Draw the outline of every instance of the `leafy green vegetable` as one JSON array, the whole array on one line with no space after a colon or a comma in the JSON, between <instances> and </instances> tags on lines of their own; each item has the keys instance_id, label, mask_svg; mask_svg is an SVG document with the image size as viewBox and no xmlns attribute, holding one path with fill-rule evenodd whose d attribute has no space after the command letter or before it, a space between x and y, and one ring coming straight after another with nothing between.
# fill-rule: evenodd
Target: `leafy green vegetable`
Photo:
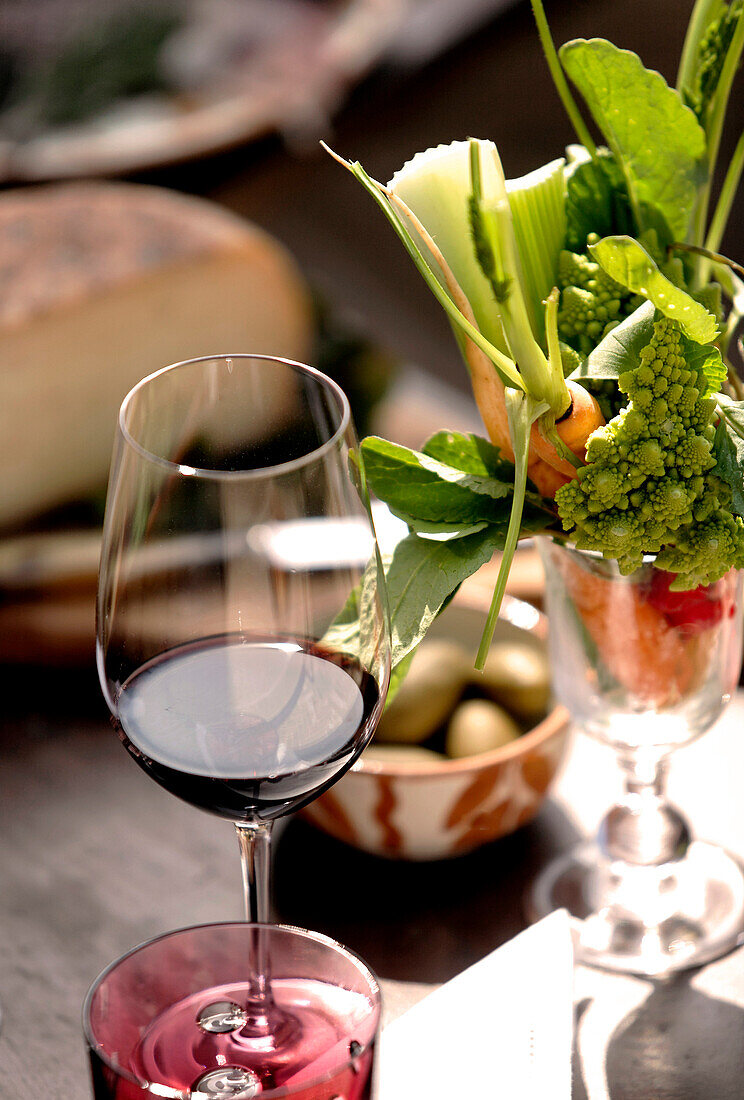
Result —
<instances>
[{"instance_id":1,"label":"leafy green vegetable","mask_svg":"<svg viewBox=\"0 0 744 1100\"><path fill-rule=\"evenodd\" d=\"M608 333L571 376L579 380L584 378L599 379L615 379L637 361L640 351L648 342L652 334L655 309L651 302L646 302L632 314Z\"/></svg>"},{"instance_id":2,"label":"leafy green vegetable","mask_svg":"<svg viewBox=\"0 0 744 1100\"><path fill-rule=\"evenodd\" d=\"M636 54L620 49L602 39L579 39L567 43L560 49L559 56L571 80L577 86L623 173L639 230L656 228L665 244L671 239L685 239L699 190L706 177L705 154L705 135L693 112L683 104L677 92L669 87L659 73L646 69Z\"/></svg>"},{"instance_id":3,"label":"leafy green vegetable","mask_svg":"<svg viewBox=\"0 0 744 1100\"><path fill-rule=\"evenodd\" d=\"M323 637L325 644L339 652L355 656L365 668L372 669L380 662L383 622L380 615L381 604L384 599L381 582L386 568L376 547L363 572L360 580L350 593L343 607L325 631Z\"/></svg>"},{"instance_id":4,"label":"leafy green vegetable","mask_svg":"<svg viewBox=\"0 0 744 1100\"><path fill-rule=\"evenodd\" d=\"M713 446L716 464L712 472L722 479L731 489L731 509L734 514L744 518L744 439L738 435L729 431L726 419L722 417L717 426Z\"/></svg>"},{"instance_id":5,"label":"leafy green vegetable","mask_svg":"<svg viewBox=\"0 0 744 1100\"><path fill-rule=\"evenodd\" d=\"M719 391L724 384L727 374L727 368L717 347L712 345L702 345L689 341L683 341L685 359L690 370L701 371L707 382L707 387L703 396L707 397Z\"/></svg>"},{"instance_id":6,"label":"leafy green vegetable","mask_svg":"<svg viewBox=\"0 0 744 1100\"><path fill-rule=\"evenodd\" d=\"M623 412L590 436L586 451L587 463L574 480L557 490L556 501L563 524L578 548L593 550L616 559L621 572L627 575L639 567L645 554L657 554L660 567L678 574L671 587L680 591L714 583L731 568L739 568L744 560L744 525L732 515L728 491L723 491L717 465L733 477L730 450L713 453L715 402L703 398L707 378L687 353L691 348L677 322L657 314L651 337L642 348L634 364L620 374L617 385L629 400Z\"/></svg>"},{"instance_id":7,"label":"leafy green vegetable","mask_svg":"<svg viewBox=\"0 0 744 1100\"><path fill-rule=\"evenodd\" d=\"M596 233L601 237L615 234L634 233L636 229L626 185L621 171L611 153L606 150L599 150L596 157L590 159L582 148L582 157L573 161L566 170L566 228L565 249L578 253L584 252L589 234Z\"/></svg>"},{"instance_id":8,"label":"leafy green vegetable","mask_svg":"<svg viewBox=\"0 0 744 1100\"><path fill-rule=\"evenodd\" d=\"M735 446L738 454L744 445L744 402L733 400L724 394L718 393L716 397L717 408L726 427L727 432Z\"/></svg>"},{"instance_id":9,"label":"leafy green vegetable","mask_svg":"<svg viewBox=\"0 0 744 1100\"><path fill-rule=\"evenodd\" d=\"M386 575L392 631L392 663L394 668L418 645L448 598L456 591L460 584L490 560L494 553L503 547L503 533L490 526L482 531L450 542L437 542L411 534L398 543Z\"/></svg>"},{"instance_id":10,"label":"leafy green vegetable","mask_svg":"<svg viewBox=\"0 0 744 1100\"><path fill-rule=\"evenodd\" d=\"M517 181L507 183L494 143L471 139L417 154L383 188L357 164L345 164L380 205L453 325L489 435L515 456L513 466L485 438L439 431L417 452L374 438L363 444L370 485L412 531L399 545L388 570L396 665L401 669L432 621L465 578L501 549L502 562L475 667L484 660L519 536L555 527L556 511L578 546L599 551L629 572L649 553L658 553L661 567L678 574L672 587L685 589L705 584L744 562L744 409L718 392L726 383L725 350L742 307L736 277L716 253L744 167L744 137L737 146L706 238L710 183L716 159L722 114L744 38L743 0L697 0L685 46L685 90L693 73L707 107L696 115L681 95L631 53L600 39L572 41L555 52L541 0L530 0L551 72L582 146ZM571 445L557 435L556 418L581 391L566 388L565 375L600 394L607 423L599 429L592 409L569 422ZM566 83L564 71L579 90L608 147L597 148ZM734 304L724 328L718 287L710 284L713 270ZM563 473L566 460L576 467L576 478L556 491L550 472ZM531 492L527 469L556 505ZM531 442L534 423L553 450Z\"/></svg>"},{"instance_id":11,"label":"leafy green vegetable","mask_svg":"<svg viewBox=\"0 0 744 1100\"><path fill-rule=\"evenodd\" d=\"M685 291L676 286L660 271L655 262L643 246L631 237L617 236L604 239L589 247L591 254L614 280L634 293L644 295L666 316L680 324L687 336L699 343L708 343L717 337L718 331L715 317Z\"/></svg>"},{"instance_id":12,"label":"leafy green vegetable","mask_svg":"<svg viewBox=\"0 0 744 1100\"><path fill-rule=\"evenodd\" d=\"M502 458L499 449L487 440L474 434L464 434L457 432L443 430L431 436L422 447L422 452L428 456L464 472L504 480L513 480L513 465Z\"/></svg>"},{"instance_id":13,"label":"leafy green vegetable","mask_svg":"<svg viewBox=\"0 0 744 1100\"><path fill-rule=\"evenodd\" d=\"M685 74L685 83L681 89L685 103L694 111L701 123L705 125L707 113L715 99L725 64L739 21L744 13L744 0L731 0L731 3L717 3L715 16L706 26L696 48L692 70L689 74Z\"/></svg>"},{"instance_id":14,"label":"leafy green vegetable","mask_svg":"<svg viewBox=\"0 0 744 1100\"><path fill-rule=\"evenodd\" d=\"M607 333L634 311L638 304L638 296L623 286L609 275L591 254L591 248L599 239L596 234L590 233L587 238L588 251L576 253L565 250L560 254L558 286L560 295L557 319L559 338L583 357L587 356Z\"/></svg>"},{"instance_id":15,"label":"leafy green vegetable","mask_svg":"<svg viewBox=\"0 0 744 1100\"><path fill-rule=\"evenodd\" d=\"M471 533L470 527L484 522L495 526L505 535L514 491L514 467L499 458L497 449L480 437L441 432L428 441L423 452L418 452L377 437L368 437L361 443L366 476L371 489L399 517L420 533L430 536L438 529L447 539ZM553 518L537 493L528 490L525 495L526 506L521 527L527 533L544 528ZM451 463L445 463L432 456L431 451L447 456Z\"/></svg>"},{"instance_id":16,"label":"leafy green vegetable","mask_svg":"<svg viewBox=\"0 0 744 1100\"><path fill-rule=\"evenodd\" d=\"M564 243L566 232L566 185L564 175L565 161L561 158L518 179L506 181L506 187L520 262L525 295L532 330L540 341L544 336L544 314L543 303L555 284L559 253Z\"/></svg>"},{"instance_id":17,"label":"leafy green vegetable","mask_svg":"<svg viewBox=\"0 0 744 1100\"><path fill-rule=\"evenodd\" d=\"M513 487L511 483L497 480L492 477L466 473L426 455L376 437L367 437L361 445L369 485L377 496L384 500L396 515L449 524L471 523L483 520L493 520L497 514L494 502L505 501L510 503Z\"/></svg>"}]
</instances>

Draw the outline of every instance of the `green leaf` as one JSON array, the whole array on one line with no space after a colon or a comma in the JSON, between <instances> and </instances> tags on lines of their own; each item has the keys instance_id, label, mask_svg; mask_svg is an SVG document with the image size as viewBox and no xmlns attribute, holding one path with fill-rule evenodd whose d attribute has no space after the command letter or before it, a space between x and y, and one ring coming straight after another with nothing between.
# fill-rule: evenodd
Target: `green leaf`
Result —
<instances>
[{"instance_id":1,"label":"green leaf","mask_svg":"<svg viewBox=\"0 0 744 1100\"><path fill-rule=\"evenodd\" d=\"M566 230L565 249L583 254L589 233L597 233L600 237L620 233L633 233L635 227L626 185L621 172L611 153L600 151L596 159L576 159L566 169Z\"/></svg>"},{"instance_id":2,"label":"green leaf","mask_svg":"<svg viewBox=\"0 0 744 1100\"><path fill-rule=\"evenodd\" d=\"M579 381L584 378L597 379L617 379L620 374L637 364L640 351L649 341L652 335L655 309L651 302L646 302L607 334L571 376L571 378Z\"/></svg>"},{"instance_id":3,"label":"green leaf","mask_svg":"<svg viewBox=\"0 0 744 1100\"><path fill-rule=\"evenodd\" d=\"M691 369L702 370L708 383L704 396L707 397L719 391L727 376L727 368L718 348L712 345L701 345L692 341L684 341L684 353L686 361Z\"/></svg>"},{"instance_id":4,"label":"green leaf","mask_svg":"<svg viewBox=\"0 0 744 1100\"><path fill-rule=\"evenodd\" d=\"M651 339L656 311L652 302L646 302L627 318L608 333L571 377L576 380L588 379L615 380L624 372L637 366L641 350ZM703 371L708 383L705 396L718 391L726 378L726 367L717 348L712 345L702 345L694 341L683 338L684 355L690 369Z\"/></svg>"},{"instance_id":5,"label":"green leaf","mask_svg":"<svg viewBox=\"0 0 744 1100\"><path fill-rule=\"evenodd\" d=\"M734 514L744 517L744 439L730 428L726 419L722 417L717 426L713 446L713 450L717 463L711 472L723 480L731 488L732 494L730 506Z\"/></svg>"},{"instance_id":6,"label":"green leaf","mask_svg":"<svg viewBox=\"0 0 744 1100\"><path fill-rule=\"evenodd\" d=\"M590 248L591 255L613 279L632 292L646 297L666 316L678 322L687 336L698 343L705 344L715 339L718 333L716 319L704 306L685 291L676 286L663 275L652 258L639 242L628 236L606 237Z\"/></svg>"},{"instance_id":7,"label":"green leaf","mask_svg":"<svg viewBox=\"0 0 744 1100\"><path fill-rule=\"evenodd\" d=\"M495 479L513 486L515 478L515 468L513 464L502 458L499 449L488 440L474 434L465 434L443 430L436 433L422 446L422 453L465 472ZM537 491L532 483L528 482L529 488L525 496L525 508L522 534L544 529L556 516L551 502L547 502Z\"/></svg>"},{"instance_id":8,"label":"green leaf","mask_svg":"<svg viewBox=\"0 0 744 1100\"><path fill-rule=\"evenodd\" d=\"M415 517L404 517L399 514L399 518L403 518L413 532L422 537L437 541L448 541L476 533L485 529L488 525L488 521L482 521L478 523L465 525L426 522ZM507 525L504 523L504 531Z\"/></svg>"},{"instance_id":9,"label":"green leaf","mask_svg":"<svg viewBox=\"0 0 744 1100\"><path fill-rule=\"evenodd\" d=\"M372 669L380 660L383 623L380 613L380 579L386 570L379 552L375 549L365 568L359 581L351 590L342 608L325 631L323 639L326 645L338 651L355 656L365 668Z\"/></svg>"},{"instance_id":10,"label":"green leaf","mask_svg":"<svg viewBox=\"0 0 744 1100\"><path fill-rule=\"evenodd\" d=\"M390 676L388 690L385 702L385 707L389 706L395 696L400 688L408 672L416 651L415 647L400 661L392 668Z\"/></svg>"},{"instance_id":11,"label":"green leaf","mask_svg":"<svg viewBox=\"0 0 744 1100\"><path fill-rule=\"evenodd\" d=\"M497 520L499 512L495 502L508 502L512 493L512 484L487 476L470 474L443 463L425 454L411 450L378 437L368 437L361 443L368 482L375 494L387 504L395 514L409 522L411 517L431 523L460 525Z\"/></svg>"},{"instance_id":12,"label":"green leaf","mask_svg":"<svg viewBox=\"0 0 744 1100\"><path fill-rule=\"evenodd\" d=\"M422 452L430 457L464 472L485 477L491 477L503 481L513 481L514 471L513 464L502 458L500 450L488 440L471 433L466 434L445 430L441 430L430 437L422 447Z\"/></svg>"},{"instance_id":13,"label":"green leaf","mask_svg":"<svg viewBox=\"0 0 744 1100\"><path fill-rule=\"evenodd\" d=\"M437 542L411 534L398 543L387 573L387 584L392 636L392 662L394 667L418 645L450 595L470 576L489 560L503 545L502 534L490 525L481 532L449 542Z\"/></svg>"},{"instance_id":14,"label":"green leaf","mask_svg":"<svg viewBox=\"0 0 744 1100\"><path fill-rule=\"evenodd\" d=\"M692 111L685 107L678 93L669 87L659 73L646 69L636 54L620 49L603 39L578 40L566 43L559 52L564 68L584 98L593 117L623 171L639 229L659 228L662 221L673 239L682 240L686 238L698 192L706 177L706 147L705 134Z\"/></svg>"}]
</instances>

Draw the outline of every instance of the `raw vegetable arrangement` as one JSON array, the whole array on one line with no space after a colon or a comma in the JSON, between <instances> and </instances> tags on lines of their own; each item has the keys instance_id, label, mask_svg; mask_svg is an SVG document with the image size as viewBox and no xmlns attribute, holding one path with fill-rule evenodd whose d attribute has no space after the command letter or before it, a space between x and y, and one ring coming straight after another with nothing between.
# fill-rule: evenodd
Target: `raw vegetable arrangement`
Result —
<instances>
[{"instance_id":1,"label":"raw vegetable arrangement","mask_svg":"<svg viewBox=\"0 0 744 1100\"><path fill-rule=\"evenodd\" d=\"M543 533L614 560L623 575L636 572L647 554L655 556L655 585L640 592L636 620L654 653L665 653L669 637L700 633L730 611L730 571L744 567L744 389L729 360L744 305L744 269L718 252L744 167L744 134L740 137L714 205L711 192L726 110L744 44L744 0L698 0L693 7L674 88L631 53L601 39L573 40L555 50L541 0L530 0L553 80L578 137L565 155L517 180L506 180L495 144L474 138L418 153L384 187L356 163L342 162L378 203L450 320L488 437L440 431L417 452L373 436L361 444L370 488L410 527L388 567L388 583L393 631L393 662L400 677L432 621L464 580L500 550L503 558L475 667L483 667L518 539ZM602 621L603 571L578 569L573 600L588 624ZM603 141L596 143L585 118L588 113Z\"/></svg>"}]
</instances>

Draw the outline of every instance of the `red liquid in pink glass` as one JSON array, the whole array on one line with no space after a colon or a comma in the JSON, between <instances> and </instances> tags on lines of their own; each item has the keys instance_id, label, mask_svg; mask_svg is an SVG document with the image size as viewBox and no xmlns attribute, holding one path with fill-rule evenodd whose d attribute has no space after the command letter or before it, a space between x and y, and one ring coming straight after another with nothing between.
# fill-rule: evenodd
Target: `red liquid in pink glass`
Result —
<instances>
[{"instance_id":1,"label":"red liquid in pink glass","mask_svg":"<svg viewBox=\"0 0 744 1100\"><path fill-rule=\"evenodd\" d=\"M220 986L189 996L161 1014L151 1023L122 1067L141 1080L157 1083L161 1089L152 1095L168 1095L163 1085L185 1096L210 1069L237 1066L254 1071L261 1084L255 1096L274 1089L294 1089L291 1100L370 1100L374 1021L370 1019L369 1002L363 995L317 981L298 979L280 979L271 983L275 1005L285 1018L277 1044L270 1038L247 1038L241 1030L223 1034L204 1033L195 1020L204 1007L218 1001L231 1001L240 1005L247 1003L247 986L238 984ZM143 1100L142 1088L114 1074L91 1052L95 1100ZM217 1091L213 1095L229 1097L229 1092Z\"/></svg>"}]
</instances>

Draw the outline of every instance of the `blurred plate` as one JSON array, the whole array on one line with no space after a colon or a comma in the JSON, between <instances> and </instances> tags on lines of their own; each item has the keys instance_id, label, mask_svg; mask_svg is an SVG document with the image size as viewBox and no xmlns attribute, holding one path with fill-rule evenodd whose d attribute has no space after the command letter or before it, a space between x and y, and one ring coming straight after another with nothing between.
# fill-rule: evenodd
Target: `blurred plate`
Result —
<instances>
[{"instance_id":1,"label":"blurred plate","mask_svg":"<svg viewBox=\"0 0 744 1100\"><path fill-rule=\"evenodd\" d=\"M25 0L9 5L0 4L0 40L9 82L11 61L21 90L0 115L0 182L115 174L164 165L219 151L276 131L304 140L316 139L350 87L374 66L398 33L412 0L168 0L158 8L175 11L181 24L165 39L156 63L167 79L168 91L115 99L106 108L75 123L38 128L40 90L23 93L34 72L49 72L69 24L77 25L78 45L96 63L92 34L100 22L101 8L95 0ZM147 8L137 0L118 0L120 12L129 19L134 11L146 19ZM75 80L70 71L69 54L64 80ZM0 96L3 90L3 69L0 63ZM124 41L130 42L133 35L120 31Z\"/></svg>"}]
</instances>

